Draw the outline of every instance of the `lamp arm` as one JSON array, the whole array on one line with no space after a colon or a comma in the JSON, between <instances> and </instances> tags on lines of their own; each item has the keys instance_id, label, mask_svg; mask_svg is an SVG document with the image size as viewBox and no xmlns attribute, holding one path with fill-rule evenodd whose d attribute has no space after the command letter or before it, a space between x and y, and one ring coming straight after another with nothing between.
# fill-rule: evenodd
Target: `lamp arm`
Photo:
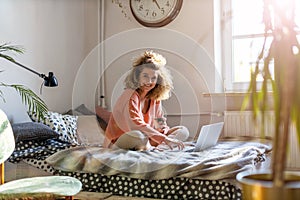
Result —
<instances>
[{"instance_id":1,"label":"lamp arm","mask_svg":"<svg viewBox=\"0 0 300 200\"><path fill-rule=\"evenodd\" d=\"M43 74L41 74L31 69L20 63L15 61L16 60L8 60L15 64L29 71L30 71L35 74L39 76L40 77L45 78L45 75Z\"/></svg>"},{"instance_id":2,"label":"lamp arm","mask_svg":"<svg viewBox=\"0 0 300 200\"><path fill-rule=\"evenodd\" d=\"M44 79L44 85L48 87L54 87L58 86L58 82L56 78L53 73L54 72L49 72L49 74L47 77L45 74L41 74L36 71L31 69L20 63L9 57L5 56L3 56L5 59L25 69L35 74ZM0 55L1 57L1 53Z\"/></svg>"}]
</instances>

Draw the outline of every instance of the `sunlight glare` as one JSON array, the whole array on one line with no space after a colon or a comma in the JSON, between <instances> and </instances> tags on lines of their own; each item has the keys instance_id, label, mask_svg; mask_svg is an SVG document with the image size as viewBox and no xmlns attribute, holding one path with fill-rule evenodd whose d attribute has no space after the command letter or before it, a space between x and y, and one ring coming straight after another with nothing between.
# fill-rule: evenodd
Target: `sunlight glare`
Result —
<instances>
[{"instance_id":1,"label":"sunlight glare","mask_svg":"<svg viewBox=\"0 0 300 200\"><path fill-rule=\"evenodd\" d=\"M299 48L297 46L293 46L292 49L293 54L295 55L299 54Z\"/></svg>"},{"instance_id":2,"label":"sunlight glare","mask_svg":"<svg viewBox=\"0 0 300 200\"><path fill-rule=\"evenodd\" d=\"M248 34L252 34L254 30L255 31L254 33L262 33L264 29L264 27L262 21L262 17L263 1L261 0L244 1L238 0L233 0L232 3L233 8L239 8L237 9L233 9L233 17L234 21L233 25L233 34L235 35Z\"/></svg>"},{"instance_id":3,"label":"sunlight glare","mask_svg":"<svg viewBox=\"0 0 300 200\"><path fill-rule=\"evenodd\" d=\"M250 71L254 66L258 55L261 49L263 42L263 36L258 35L254 36L255 34L259 34L263 35L264 31L263 16L263 6L264 0L232 0L233 16L233 30L232 28L233 36L233 53L232 51L233 59L233 69L232 73L233 77L233 82L245 82L250 81ZM280 6L280 10L284 11L286 15L291 15L291 9L287 9L294 5L295 13L295 22L299 32L300 20L300 0L273 0ZM296 47L293 47L294 54L298 54L300 50ZM266 46L270 46L270 41L268 41ZM270 67L271 73L273 73L272 67ZM271 8L271 10L278 10L274 8ZM270 16L274 18L274 15Z\"/></svg>"}]
</instances>

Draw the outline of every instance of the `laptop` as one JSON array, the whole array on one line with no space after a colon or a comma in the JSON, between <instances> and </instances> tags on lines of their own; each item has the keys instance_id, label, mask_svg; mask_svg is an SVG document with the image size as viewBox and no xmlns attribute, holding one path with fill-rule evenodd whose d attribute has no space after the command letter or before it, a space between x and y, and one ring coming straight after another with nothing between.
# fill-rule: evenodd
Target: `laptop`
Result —
<instances>
[{"instance_id":1,"label":"laptop","mask_svg":"<svg viewBox=\"0 0 300 200\"><path fill-rule=\"evenodd\" d=\"M206 149L215 145L216 145L223 128L224 122L217 122L219 123L215 123L207 125L202 126L201 130L194 148L192 151L196 152L199 151Z\"/></svg>"}]
</instances>

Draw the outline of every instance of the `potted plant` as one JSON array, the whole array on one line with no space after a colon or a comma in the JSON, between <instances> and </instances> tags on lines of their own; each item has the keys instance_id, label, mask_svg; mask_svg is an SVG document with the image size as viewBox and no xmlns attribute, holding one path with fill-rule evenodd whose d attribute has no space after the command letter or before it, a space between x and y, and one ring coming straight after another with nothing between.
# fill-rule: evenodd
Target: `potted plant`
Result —
<instances>
[{"instance_id":1,"label":"potted plant","mask_svg":"<svg viewBox=\"0 0 300 200\"><path fill-rule=\"evenodd\" d=\"M264 0L265 41L257 60L255 68L251 75L251 79L248 96L246 96L245 102L251 103L253 110L254 118L260 113L264 120L264 112L271 108L268 105L268 93L271 88L273 100L273 107L275 118L275 131L273 139L272 162L271 173L266 173L256 174L242 173L237 176L238 181L243 185L244 199L299 199L300 193L300 176L292 173L288 173L286 169L286 159L288 151L290 130L290 125L295 125L299 142L300 144L300 46L297 39L296 26L294 21L295 9L295 4L294 0L284 1L268 0ZM259 91L257 87L257 77L262 75L262 85ZM273 61L274 65L274 79L271 77L270 66ZM270 47L265 46L268 39L272 39ZM259 63L263 63L261 70ZM264 123L260 125L264 128Z\"/></svg>"},{"instance_id":2,"label":"potted plant","mask_svg":"<svg viewBox=\"0 0 300 200\"><path fill-rule=\"evenodd\" d=\"M27 107L29 112L32 113L36 113L38 118L38 119L42 119L44 115L48 110L47 106L43 100L36 94L30 89L22 85L12 84L6 84L2 82L0 82L0 98L5 102L4 94L1 89L1 87L9 87L13 88L18 92L22 99L22 101ZM6 43L0 45L0 58L2 58L14 63L16 61L8 54L12 53L16 53L19 54L24 53L24 49L22 47L18 46L10 45ZM0 73L2 72L1 70Z\"/></svg>"}]
</instances>

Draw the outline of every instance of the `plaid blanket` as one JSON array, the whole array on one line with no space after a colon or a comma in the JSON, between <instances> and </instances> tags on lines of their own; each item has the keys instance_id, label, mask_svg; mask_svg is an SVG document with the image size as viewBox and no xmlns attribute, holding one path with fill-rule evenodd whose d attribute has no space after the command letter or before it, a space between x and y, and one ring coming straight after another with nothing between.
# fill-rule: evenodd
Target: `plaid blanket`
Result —
<instances>
[{"instance_id":1,"label":"plaid blanket","mask_svg":"<svg viewBox=\"0 0 300 200\"><path fill-rule=\"evenodd\" d=\"M64 171L74 172L97 173L109 176L112 175L119 175L134 178L152 180L157 180L166 179L174 177L181 177L197 179L216 180L235 178L236 174L245 170L252 170L257 168L257 164L263 162L271 148L270 146L256 142L248 142L228 141L226 142L220 142L215 146L199 152L193 152L170 150L160 151L156 150L140 151L131 151L119 149L116 150L90 146L80 146L60 151L48 157L45 161L56 169ZM187 146L193 146L195 143L188 143Z\"/></svg>"}]
</instances>

